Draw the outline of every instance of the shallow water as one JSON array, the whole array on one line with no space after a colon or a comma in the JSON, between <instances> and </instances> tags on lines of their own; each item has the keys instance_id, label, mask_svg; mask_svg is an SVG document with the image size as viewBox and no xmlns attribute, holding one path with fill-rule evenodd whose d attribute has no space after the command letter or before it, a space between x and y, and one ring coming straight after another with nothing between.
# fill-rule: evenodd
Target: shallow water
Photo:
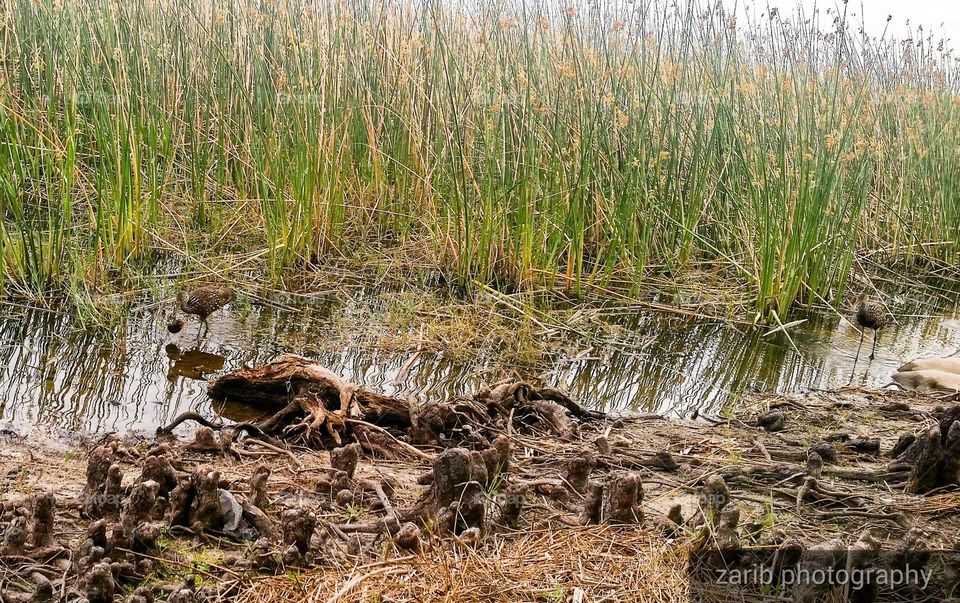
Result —
<instances>
[{"instance_id":1,"label":"shallow water","mask_svg":"<svg viewBox=\"0 0 960 603\"><path fill-rule=\"evenodd\" d=\"M322 338L331 318L350 311L349 303L339 306L321 299L297 304L295 311L241 303L214 316L210 335L198 341L195 320L175 336L166 332L166 312L153 309L133 310L124 327L114 330L78 330L75 316L11 306L0 306L0 428L24 433L34 428L48 433L103 432L149 432L187 410L241 420L255 416L254 410L233 405L221 409L206 397L206 378L221 372L262 363L285 351L318 357L326 366L354 381L387 394L442 399L469 392L499 376L489 359L459 365L440 355L419 355L400 384L394 381L409 357L347 350L337 353L323 352ZM883 331L875 360L869 362L870 333L854 371L859 333L853 325L837 316L814 316L789 332L795 348L782 333L764 337L762 329L738 327L645 312L630 319L630 336L617 343L591 346L571 358L558 356L541 378L568 391L583 404L607 410L639 410L689 416L695 408L703 415L716 415L751 391L793 392L856 383L883 387L900 364L917 357L949 356L960 350L955 301L937 303L901 296L894 298L897 323Z\"/></svg>"}]
</instances>

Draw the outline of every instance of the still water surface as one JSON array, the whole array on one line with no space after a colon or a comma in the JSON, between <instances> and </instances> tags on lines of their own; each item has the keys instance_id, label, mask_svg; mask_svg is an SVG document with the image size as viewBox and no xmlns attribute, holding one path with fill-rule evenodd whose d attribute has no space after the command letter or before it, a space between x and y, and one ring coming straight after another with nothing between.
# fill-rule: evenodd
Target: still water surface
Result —
<instances>
[{"instance_id":1,"label":"still water surface","mask_svg":"<svg viewBox=\"0 0 960 603\"><path fill-rule=\"evenodd\" d=\"M440 355L420 354L400 383L394 381L408 358L348 349L335 353L325 352L321 339L332 317L350 308L321 300L299 303L294 311L259 305L242 305L215 315L210 336L198 343L196 321L174 336L165 330L166 312L153 309L133 310L125 325L113 331L79 329L76 318L64 313L0 306L0 428L23 433L32 429L55 434L82 432L149 432L187 410L236 419L250 418L250 408L220 408L206 396L206 378L224 371L261 364L284 351L315 357L349 379L390 395L446 398L474 391L497 376L489 359L460 365ZM893 296L897 323L883 332L875 361L869 362L870 333L855 371L853 367L860 334L849 322L837 316L815 316L790 331L793 345L781 334L765 337L761 328L737 327L646 312L630 318L632 337L614 346L592 346L573 358L557 354L539 376L552 385L567 389L579 402L599 409L652 411L680 416L699 408L701 414L717 414L750 391L795 392L850 383L884 386L899 364L917 357L949 356L960 350L956 303Z\"/></svg>"}]
</instances>

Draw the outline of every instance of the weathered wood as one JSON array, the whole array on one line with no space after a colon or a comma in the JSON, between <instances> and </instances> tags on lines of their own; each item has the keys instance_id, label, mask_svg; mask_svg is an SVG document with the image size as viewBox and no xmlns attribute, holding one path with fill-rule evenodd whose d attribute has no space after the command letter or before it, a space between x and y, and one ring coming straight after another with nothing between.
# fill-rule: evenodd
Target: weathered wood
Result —
<instances>
[{"instance_id":1,"label":"weathered wood","mask_svg":"<svg viewBox=\"0 0 960 603\"><path fill-rule=\"evenodd\" d=\"M211 382L208 391L213 398L236 401L259 407L274 414L256 423L257 427L268 433L301 439L304 443L340 446L349 434L348 419L361 420L374 425L394 426L406 430L411 424L410 406L406 401L374 393L344 379L313 360L292 354L286 354L261 367L241 369L218 377Z\"/></svg>"},{"instance_id":2,"label":"weathered wood","mask_svg":"<svg viewBox=\"0 0 960 603\"><path fill-rule=\"evenodd\" d=\"M214 398L236 401L262 407L268 410L280 410L303 394L310 392L329 410L336 410L339 414L353 418L361 418L376 425L380 423L408 425L410 421L410 409L407 401L374 393L346 380L311 359L292 354L285 354L260 368L244 368L215 378L209 385L208 392Z\"/></svg>"},{"instance_id":3,"label":"weathered wood","mask_svg":"<svg viewBox=\"0 0 960 603\"><path fill-rule=\"evenodd\" d=\"M907 485L907 492L916 494L928 492L936 487L939 475L938 467L943 453L940 428L937 426L933 426L919 437L915 445L917 449L917 455Z\"/></svg>"},{"instance_id":4,"label":"weathered wood","mask_svg":"<svg viewBox=\"0 0 960 603\"><path fill-rule=\"evenodd\" d=\"M474 527L482 528L484 521L482 487L487 478L486 466L480 453L476 451L472 452L462 448L451 448L439 455L433 465L433 482L430 489L409 509L400 513L400 522L423 523L433 517L438 517L438 524L443 525L443 529L459 533L461 530ZM439 520L441 515L447 515L453 522Z\"/></svg>"},{"instance_id":5,"label":"weathered wood","mask_svg":"<svg viewBox=\"0 0 960 603\"><path fill-rule=\"evenodd\" d=\"M300 443L327 448L340 447L353 442L359 443L367 455L387 457L410 456L412 447L400 438L408 438L417 444L447 447L460 446L475 450L489 448L498 435L514 427L544 431L568 439L577 433L579 422L605 417L604 413L584 409L557 389L539 388L524 382L506 382L477 393L447 401L431 401L414 410L408 401L372 392L342 378L311 359L287 353L262 367L241 369L218 377L211 382L208 391L212 397L261 407L267 415L251 425L252 429ZM193 419L212 428L210 422L190 415L177 420ZM432 460L421 452L413 455Z\"/></svg>"},{"instance_id":6,"label":"weathered wood","mask_svg":"<svg viewBox=\"0 0 960 603\"><path fill-rule=\"evenodd\" d=\"M640 474L628 472L617 472L612 475L607 488L603 509L603 517L608 523L629 524L639 523L644 517L640 506L644 495Z\"/></svg>"}]
</instances>

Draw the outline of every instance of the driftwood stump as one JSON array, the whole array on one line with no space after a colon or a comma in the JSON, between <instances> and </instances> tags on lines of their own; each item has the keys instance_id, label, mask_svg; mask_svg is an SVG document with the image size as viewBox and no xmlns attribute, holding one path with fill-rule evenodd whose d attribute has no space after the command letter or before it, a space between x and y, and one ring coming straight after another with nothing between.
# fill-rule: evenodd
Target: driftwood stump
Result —
<instances>
[{"instance_id":1,"label":"driftwood stump","mask_svg":"<svg viewBox=\"0 0 960 603\"><path fill-rule=\"evenodd\" d=\"M537 387L524 382L503 383L475 394L446 401L430 401L415 409L408 401L375 393L340 377L313 360L292 354L286 354L259 368L246 368L218 377L211 382L207 392L214 398L241 402L264 409L264 416L251 424L236 426L237 430L278 437L303 444L330 449L357 443L370 455L398 457L411 454L424 458L430 458L407 442L444 447L463 447L476 450L489 448L513 421L512 428L529 432L545 432L569 439L577 433L580 422L603 418L605 414L584 409L557 389ZM490 461L506 462L502 443L499 454L491 453ZM174 421L174 426L186 418L209 424L191 412ZM199 446L217 448L207 433Z\"/></svg>"},{"instance_id":2,"label":"driftwood stump","mask_svg":"<svg viewBox=\"0 0 960 603\"><path fill-rule=\"evenodd\" d=\"M55 495L51 492L47 492L42 494L35 496L33 500L33 507L31 531L31 539L34 547L42 547L50 545L53 540L53 531L55 515L56 501Z\"/></svg>"},{"instance_id":3,"label":"driftwood stump","mask_svg":"<svg viewBox=\"0 0 960 603\"><path fill-rule=\"evenodd\" d=\"M720 514L724 508L730 501L730 493L726 483L720 475L713 474L708 477L701 491L699 502L702 515L708 524L712 526L718 524Z\"/></svg>"},{"instance_id":4,"label":"driftwood stump","mask_svg":"<svg viewBox=\"0 0 960 603\"><path fill-rule=\"evenodd\" d=\"M305 558L310 548L310 542L313 536L316 525L316 515L305 508L288 509L283 513L281 522L284 544L295 549L300 558Z\"/></svg>"},{"instance_id":5,"label":"driftwood stump","mask_svg":"<svg viewBox=\"0 0 960 603\"><path fill-rule=\"evenodd\" d=\"M201 531L205 529L220 529L223 525L219 489L220 473L209 467L200 466L194 470L189 479L183 479L171 493L170 497L171 515L171 524L189 527Z\"/></svg>"},{"instance_id":6,"label":"driftwood stump","mask_svg":"<svg viewBox=\"0 0 960 603\"><path fill-rule=\"evenodd\" d=\"M923 494L940 487L952 485L960 485L960 421L953 421L944 434L941 426L934 425L922 434L899 455L898 460L907 462L911 468L906 489L908 493Z\"/></svg>"},{"instance_id":7,"label":"driftwood stump","mask_svg":"<svg viewBox=\"0 0 960 603\"><path fill-rule=\"evenodd\" d=\"M113 603L115 585L110 564L108 563L99 563L92 568L85 578L86 586L85 592L88 603Z\"/></svg>"},{"instance_id":8,"label":"driftwood stump","mask_svg":"<svg viewBox=\"0 0 960 603\"><path fill-rule=\"evenodd\" d=\"M442 531L452 531L456 533L472 527L483 528L484 508L482 496L482 487L487 479L487 470L481 454L461 448L453 448L445 451L436 458L433 467L433 482L430 489L408 510L401 514L401 522L414 522L422 524L435 516Z\"/></svg>"},{"instance_id":9,"label":"driftwood stump","mask_svg":"<svg viewBox=\"0 0 960 603\"><path fill-rule=\"evenodd\" d=\"M612 475L604 505L604 518L608 523L629 524L639 523L643 517L640 505L643 499L643 491L640 474L631 472L620 472Z\"/></svg>"},{"instance_id":10,"label":"driftwood stump","mask_svg":"<svg viewBox=\"0 0 960 603\"><path fill-rule=\"evenodd\" d=\"M113 448L101 446L90 451L86 472L86 482L82 494L81 506L83 515L95 519L103 516L106 485L108 474L115 459Z\"/></svg>"},{"instance_id":11,"label":"driftwood stump","mask_svg":"<svg viewBox=\"0 0 960 603\"><path fill-rule=\"evenodd\" d=\"M600 523L602 516L604 487L593 481L587 483L584 489L584 501L580 516L580 522L585 525Z\"/></svg>"},{"instance_id":12,"label":"driftwood stump","mask_svg":"<svg viewBox=\"0 0 960 603\"><path fill-rule=\"evenodd\" d=\"M297 355L287 354L260 368L239 370L219 377L211 382L208 391L212 397L242 402L259 407L272 414L257 424L263 431L301 440L305 443L327 447L340 446L349 430L348 420L369 422L376 425L406 427L410 425L410 408L406 401L373 393L345 380L316 362Z\"/></svg>"},{"instance_id":13,"label":"driftwood stump","mask_svg":"<svg viewBox=\"0 0 960 603\"><path fill-rule=\"evenodd\" d=\"M356 468L360 458L361 450L361 445L357 443L353 443L346 446L335 448L330 452L330 459L331 467L343 472L349 480L353 479Z\"/></svg>"},{"instance_id":14,"label":"driftwood stump","mask_svg":"<svg viewBox=\"0 0 960 603\"><path fill-rule=\"evenodd\" d=\"M583 493L589 481L590 476L597 464L597 456L590 450L585 450L579 455L567 462L565 479L570 488L579 493Z\"/></svg>"},{"instance_id":15,"label":"driftwood stump","mask_svg":"<svg viewBox=\"0 0 960 603\"><path fill-rule=\"evenodd\" d=\"M270 468L262 465L256 468L249 481L250 489L249 494L250 502L256 507L262 510L269 504L267 489L267 481L271 474Z\"/></svg>"},{"instance_id":16,"label":"driftwood stump","mask_svg":"<svg viewBox=\"0 0 960 603\"><path fill-rule=\"evenodd\" d=\"M419 527L411 522L403 524L394 538L394 544L401 550L415 552L419 552L421 547L421 532Z\"/></svg>"},{"instance_id":17,"label":"driftwood stump","mask_svg":"<svg viewBox=\"0 0 960 603\"><path fill-rule=\"evenodd\" d=\"M177 484L176 475L168 457L164 454L148 454L143 465L139 482L153 481L157 483L157 496L162 497L167 497Z\"/></svg>"}]
</instances>

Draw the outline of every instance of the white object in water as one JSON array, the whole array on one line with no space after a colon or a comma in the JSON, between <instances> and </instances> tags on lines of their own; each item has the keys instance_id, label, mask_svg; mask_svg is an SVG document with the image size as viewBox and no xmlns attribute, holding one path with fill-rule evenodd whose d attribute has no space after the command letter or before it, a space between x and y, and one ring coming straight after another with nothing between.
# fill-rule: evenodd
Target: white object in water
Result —
<instances>
[{"instance_id":1,"label":"white object in water","mask_svg":"<svg viewBox=\"0 0 960 603\"><path fill-rule=\"evenodd\" d=\"M956 374L960 375L960 357L950 357L946 358L935 358L919 359L906 363L898 369L901 372L930 370Z\"/></svg>"},{"instance_id":2,"label":"white object in water","mask_svg":"<svg viewBox=\"0 0 960 603\"><path fill-rule=\"evenodd\" d=\"M924 392L938 391L945 392L960 392L960 374L953 373L937 370L917 370L897 372L893 375L892 379L901 386L906 389Z\"/></svg>"}]
</instances>

